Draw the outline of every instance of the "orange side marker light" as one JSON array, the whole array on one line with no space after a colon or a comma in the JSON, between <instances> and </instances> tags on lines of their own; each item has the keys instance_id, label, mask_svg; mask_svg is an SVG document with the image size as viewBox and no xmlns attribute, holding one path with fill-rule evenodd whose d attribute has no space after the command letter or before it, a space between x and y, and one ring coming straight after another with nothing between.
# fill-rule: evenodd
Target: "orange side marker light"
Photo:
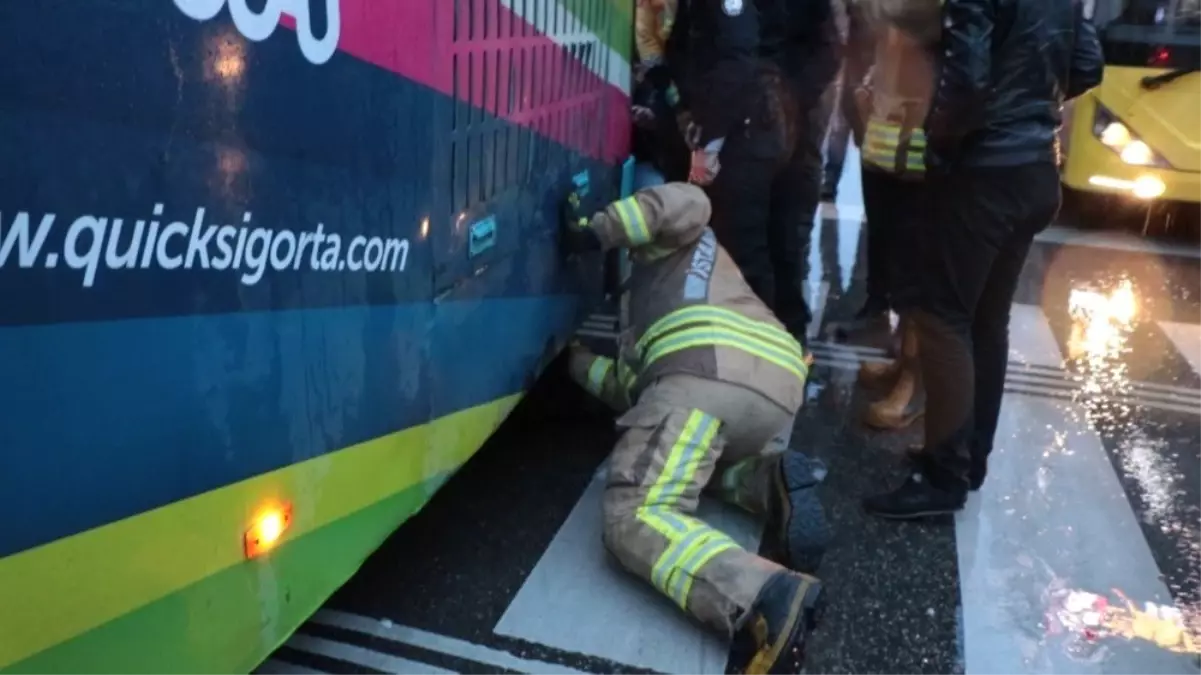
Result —
<instances>
[{"instance_id":1,"label":"orange side marker light","mask_svg":"<svg viewBox=\"0 0 1201 675\"><path fill-rule=\"evenodd\" d=\"M260 510L255 517L251 526L244 534L244 551L246 559L252 559L267 553L275 547L291 524L292 518L292 509L291 504L267 506Z\"/></svg>"}]
</instances>

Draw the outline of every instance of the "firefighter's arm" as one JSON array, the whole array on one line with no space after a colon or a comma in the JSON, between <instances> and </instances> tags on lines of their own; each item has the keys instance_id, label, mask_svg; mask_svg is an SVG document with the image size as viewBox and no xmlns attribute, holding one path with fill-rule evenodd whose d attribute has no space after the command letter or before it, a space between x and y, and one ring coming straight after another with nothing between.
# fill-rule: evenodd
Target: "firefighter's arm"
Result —
<instances>
[{"instance_id":1,"label":"firefighter's arm","mask_svg":"<svg viewBox=\"0 0 1201 675\"><path fill-rule=\"evenodd\" d=\"M647 69L661 62L663 57L662 48L657 29L657 9L651 0L637 0L635 12L635 45L639 62Z\"/></svg>"},{"instance_id":2,"label":"firefighter's arm","mask_svg":"<svg viewBox=\"0 0 1201 675\"><path fill-rule=\"evenodd\" d=\"M710 14L709 25L714 26L712 50L714 66L705 74L692 101L692 120L700 129L696 147L703 147L717 139L726 137L744 118L744 108L738 103L749 99L742 93L756 82L755 62L759 43L759 22L754 0L694 0L693 11Z\"/></svg>"},{"instance_id":3,"label":"firefighter's arm","mask_svg":"<svg viewBox=\"0 0 1201 675\"><path fill-rule=\"evenodd\" d=\"M993 0L942 0L942 59L941 76L936 88L927 126L928 144L932 147L955 148L963 138L979 127L991 83L991 47L995 17Z\"/></svg>"},{"instance_id":4,"label":"firefighter's arm","mask_svg":"<svg viewBox=\"0 0 1201 675\"><path fill-rule=\"evenodd\" d=\"M570 347L569 372L572 380L617 413L626 411L630 406L628 387L628 376L623 379L620 375L625 374L622 368L611 358L596 355L580 345L574 344Z\"/></svg>"},{"instance_id":5,"label":"firefighter's arm","mask_svg":"<svg viewBox=\"0 0 1201 675\"><path fill-rule=\"evenodd\" d=\"M1085 17L1081 7L1076 7L1076 14L1072 58L1065 99L1072 100L1101 83L1104 66L1104 59L1097 31L1092 21Z\"/></svg>"},{"instance_id":6,"label":"firefighter's arm","mask_svg":"<svg viewBox=\"0 0 1201 675\"><path fill-rule=\"evenodd\" d=\"M612 203L591 218L587 225L603 249L625 247L633 249L652 247L661 251L672 250L691 244L703 234L711 215L711 208L708 198L700 187L684 183L671 183L641 190L626 198Z\"/></svg>"}]
</instances>

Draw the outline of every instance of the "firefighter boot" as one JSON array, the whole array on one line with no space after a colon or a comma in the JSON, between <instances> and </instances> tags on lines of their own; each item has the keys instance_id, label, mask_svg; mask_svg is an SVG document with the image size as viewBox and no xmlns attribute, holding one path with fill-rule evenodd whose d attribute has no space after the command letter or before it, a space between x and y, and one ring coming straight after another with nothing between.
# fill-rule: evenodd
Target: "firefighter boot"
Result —
<instances>
[{"instance_id":1,"label":"firefighter boot","mask_svg":"<svg viewBox=\"0 0 1201 675\"><path fill-rule=\"evenodd\" d=\"M731 672L752 674L799 673L804 661L807 634L817 625L824 600L821 582L812 576L782 571L771 577L760 591L753 604L740 620L731 645Z\"/></svg>"},{"instance_id":2,"label":"firefighter boot","mask_svg":"<svg viewBox=\"0 0 1201 675\"><path fill-rule=\"evenodd\" d=\"M825 477L827 470L824 464L794 450L788 450L780 454L779 462L773 474L767 529L773 539L766 543L777 550L769 551L767 556L784 566L802 573L815 573L832 537L832 530L817 493L817 486Z\"/></svg>"},{"instance_id":3,"label":"firefighter boot","mask_svg":"<svg viewBox=\"0 0 1201 675\"><path fill-rule=\"evenodd\" d=\"M899 372L891 390L885 398L870 405L865 414L865 423L871 427L883 430L898 430L906 428L912 424L924 414L925 406L925 392L918 355L918 348L916 328L910 321L906 321L903 327L902 344L901 352L896 360L899 364Z\"/></svg>"}]
</instances>

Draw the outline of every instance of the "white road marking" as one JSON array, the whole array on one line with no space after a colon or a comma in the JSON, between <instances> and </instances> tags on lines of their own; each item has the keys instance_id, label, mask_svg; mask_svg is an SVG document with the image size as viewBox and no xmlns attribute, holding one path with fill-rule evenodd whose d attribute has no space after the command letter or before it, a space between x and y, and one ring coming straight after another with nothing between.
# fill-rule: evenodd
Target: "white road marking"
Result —
<instances>
[{"instance_id":1,"label":"white road marking","mask_svg":"<svg viewBox=\"0 0 1201 675\"><path fill-rule=\"evenodd\" d=\"M822 322L829 294L830 287L829 283L823 281L815 283L811 281L805 281L804 286L806 299L811 311L811 320L806 329L807 337L811 340L816 337L822 326Z\"/></svg>"},{"instance_id":2,"label":"white road marking","mask_svg":"<svg viewBox=\"0 0 1201 675\"><path fill-rule=\"evenodd\" d=\"M505 669L536 675L550 675L566 673L585 675L582 671L558 665L518 657L508 652L398 624L386 623L369 617L335 610L321 610L312 619L313 623L345 629L400 643ZM419 672L432 672L428 667Z\"/></svg>"},{"instance_id":3,"label":"white road marking","mask_svg":"<svg viewBox=\"0 0 1201 675\"><path fill-rule=\"evenodd\" d=\"M1070 660L1061 643L1042 632L1051 584L1063 584L1066 588L1104 594L1116 587L1138 601L1171 602L1134 513L1097 433L1088 422L1083 405L1008 392L1004 399L987 481L955 518L964 626L965 673L1098 673L1098 665ZM1186 658L1143 645L1113 641L1104 665L1105 672L1169 673L1190 671ZM1063 361L1044 315L1025 312L1024 330L1011 330L1011 352L1033 365L1053 366ZM1045 394L1036 384L1020 383L1015 388Z\"/></svg>"},{"instance_id":4,"label":"white road marking","mask_svg":"<svg viewBox=\"0 0 1201 675\"><path fill-rule=\"evenodd\" d=\"M1052 226L1035 236L1036 241L1086 247L1128 251L1176 257L1201 258L1201 251L1195 246L1167 243L1120 232L1081 230L1063 226Z\"/></svg>"},{"instance_id":5,"label":"white road marking","mask_svg":"<svg viewBox=\"0 0 1201 675\"><path fill-rule=\"evenodd\" d=\"M359 646L307 635L296 634L288 641L287 646L297 650L335 659L367 668L400 675L421 675L428 674L441 675L453 672Z\"/></svg>"},{"instance_id":6,"label":"white road marking","mask_svg":"<svg viewBox=\"0 0 1201 675\"><path fill-rule=\"evenodd\" d=\"M254 671L256 675L324 675L324 671L314 669L292 664L277 658L270 658L265 661Z\"/></svg>"},{"instance_id":7,"label":"white road marking","mask_svg":"<svg viewBox=\"0 0 1201 675\"><path fill-rule=\"evenodd\" d=\"M679 608L642 581L620 569L603 547L601 501L604 485L603 480L592 481L495 628L494 632L568 651L587 654L666 673L724 673L728 650L726 642L690 621ZM747 514L705 498L697 515L750 550L757 550L762 525Z\"/></svg>"},{"instance_id":8,"label":"white road marking","mask_svg":"<svg viewBox=\"0 0 1201 675\"><path fill-rule=\"evenodd\" d=\"M1163 321L1157 322L1164 334L1173 344L1180 353L1187 361L1195 373L1201 374L1201 325Z\"/></svg>"}]
</instances>

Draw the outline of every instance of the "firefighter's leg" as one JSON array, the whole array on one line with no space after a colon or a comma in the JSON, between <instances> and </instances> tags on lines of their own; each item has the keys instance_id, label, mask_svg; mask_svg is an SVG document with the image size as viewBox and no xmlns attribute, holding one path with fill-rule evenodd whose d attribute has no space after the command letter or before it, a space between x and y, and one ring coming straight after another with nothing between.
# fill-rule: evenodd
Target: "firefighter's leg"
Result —
<instances>
[{"instance_id":1,"label":"firefighter's leg","mask_svg":"<svg viewBox=\"0 0 1201 675\"><path fill-rule=\"evenodd\" d=\"M686 393L691 403L724 420L721 437L725 447L717 461L716 475L708 482L708 491L719 498L764 518L770 529L768 545L772 559L795 570L808 573L815 572L831 536L830 528L817 494L816 485L825 477L826 469L822 463L794 450L781 450L776 447L776 439L793 426L794 415L764 396L748 388L728 383L681 375L672 377L670 385Z\"/></svg>"},{"instance_id":2,"label":"firefighter's leg","mask_svg":"<svg viewBox=\"0 0 1201 675\"><path fill-rule=\"evenodd\" d=\"M609 480L604 497L604 543L625 568L650 582L695 619L750 647L747 651L761 656L746 659L753 672L771 672L803 646L805 633L820 595L820 583L814 578L792 573L739 547L731 538L694 517L701 489L710 477L724 444L719 419L689 405L686 391L671 385L668 377L644 391L637 405L618 421L624 432L610 460Z\"/></svg>"}]
</instances>

